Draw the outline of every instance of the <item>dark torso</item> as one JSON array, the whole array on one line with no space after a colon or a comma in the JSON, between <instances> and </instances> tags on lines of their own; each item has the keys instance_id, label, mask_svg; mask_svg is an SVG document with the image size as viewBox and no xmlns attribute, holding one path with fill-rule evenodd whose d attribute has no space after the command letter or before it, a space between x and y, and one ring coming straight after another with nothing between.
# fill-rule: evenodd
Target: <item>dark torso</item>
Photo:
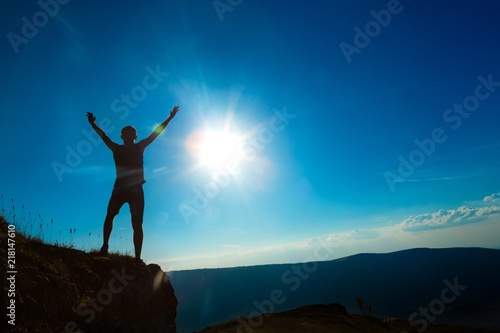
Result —
<instances>
[{"instance_id":1,"label":"dark torso","mask_svg":"<svg viewBox=\"0 0 500 333\"><path fill-rule=\"evenodd\" d=\"M130 144L128 145L119 145L114 149L113 153L116 169L116 180L114 186L117 187L128 187L145 183L143 167L143 148L138 144Z\"/></svg>"}]
</instances>

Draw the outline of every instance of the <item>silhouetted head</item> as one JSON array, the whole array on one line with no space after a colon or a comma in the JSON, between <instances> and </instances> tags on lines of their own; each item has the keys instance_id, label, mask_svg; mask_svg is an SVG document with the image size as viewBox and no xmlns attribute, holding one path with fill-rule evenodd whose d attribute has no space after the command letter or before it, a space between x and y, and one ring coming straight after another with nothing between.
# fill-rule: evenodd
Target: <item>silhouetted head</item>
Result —
<instances>
[{"instance_id":1,"label":"silhouetted head","mask_svg":"<svg viewBox=\"0 0 500 333\"><path fill-rule=\"evenodd\" d=\"M125 144L134 143L134 142L137 138L137 133L136 129L132 126L125 126L121 131L121 137L123 140Z\"/></svg>"}]
</instances>

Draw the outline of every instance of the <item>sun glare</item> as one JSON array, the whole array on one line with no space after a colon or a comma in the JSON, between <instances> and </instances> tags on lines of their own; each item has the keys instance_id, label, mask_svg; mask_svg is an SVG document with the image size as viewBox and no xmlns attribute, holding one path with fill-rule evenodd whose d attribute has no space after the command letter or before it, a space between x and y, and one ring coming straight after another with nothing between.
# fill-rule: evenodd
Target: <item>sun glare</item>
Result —
<instances>
[{"instance_id":1,"label":"sun glare","mask_svg":"<svg viewBox=\"0 0 500 333\"><path fill-rule=\"evenodd\" d=\"M210 168L211 169L218 169L223 168L232 160L237 158L238 141L239 139L237 135L224 130L217 131L208 129L206 130L198 130L191 134L188 140L188 148L192 156L196 158L201 166Z\"/></svg>"}]
</instances>

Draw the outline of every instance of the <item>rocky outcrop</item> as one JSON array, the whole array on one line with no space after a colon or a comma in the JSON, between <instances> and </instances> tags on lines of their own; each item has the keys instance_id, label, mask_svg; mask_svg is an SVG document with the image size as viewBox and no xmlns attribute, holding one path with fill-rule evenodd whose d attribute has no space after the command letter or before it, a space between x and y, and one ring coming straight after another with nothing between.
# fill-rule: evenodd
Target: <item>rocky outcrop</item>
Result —
<instances>
[{"instance_id":1,"label":"rocky outcrop","mask_svg":"<svg viewBox=\"0 0 500 333\"><path fill-rule=\"evenodd\" d=\"M150 332L175 333L177 301L169 277L158 265L136 263L132 257L117 255L101 256L65 247L59 247L32 240L28 240L16 233L15 244L15 274L8 273L7 266L6 237L1 238L2 248L0 255L0 261L2 265L2 278L4 303L7 307L15 298L14 325L8 324L8 329L17 332L107 332ZM7 227L3 221L1 228L4 236ZM14 287L15 297L10 297L8 292ZM11 274L14 278L13 286L7 279Z\"/></svg>"},{"instance_id":2,"label":"rocky outcrop","mask_svg":"<svg viewBox=\"0 0 500 333\"><path fill-rule=\"evenodd\" d=\"M404 332L413 333L423 332L428 333L500 333L500 328L477 328L442 324L426 323L424 327L421 322L411 323L407 321L394 318L379 319L375 317L349 314L344 306L337 304L327 305L309 305L292 310L278 313L264 314L252 317L240 317L235 320L212 327L209 327L198 333L266 333L270 332L297 333L311 332L318 333L357 333L361 332L382 333L400 333Z\"/></svg>"}]
</instances>

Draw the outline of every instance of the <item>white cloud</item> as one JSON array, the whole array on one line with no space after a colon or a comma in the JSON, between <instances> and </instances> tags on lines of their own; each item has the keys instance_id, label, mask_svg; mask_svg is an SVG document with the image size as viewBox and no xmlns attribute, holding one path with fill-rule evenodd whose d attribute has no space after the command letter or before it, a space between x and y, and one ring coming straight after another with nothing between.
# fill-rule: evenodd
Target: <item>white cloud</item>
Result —
<instances>
[{"instance_id":1,"label":"white cloud","mask_svg":"<svg viewBox=\"0 0 500 333\"><path fill-rule=\"evenodd\" d=\"M486 196L483 200L485 202L489 202L494 201L498 202L500 199L500 193L495 193L490 196Z\"/></svg>"},{"instance_id":2,"label":"white cloud","mask_svg":"<svg viewBox=\"0 0 500 333\"><path fill-rule=\"evenodd\" d=\"M483 220L489 216L500 213L500 193L496 193L485 197L482 201L474 202L467 206L462 206L455 209L445 210L440 210L436 212L411 216L402 222L401 225L402 229L406 231L420 231L432 229L443 228L472 223L475 223Z\"/></svg>"}]
</instances>

